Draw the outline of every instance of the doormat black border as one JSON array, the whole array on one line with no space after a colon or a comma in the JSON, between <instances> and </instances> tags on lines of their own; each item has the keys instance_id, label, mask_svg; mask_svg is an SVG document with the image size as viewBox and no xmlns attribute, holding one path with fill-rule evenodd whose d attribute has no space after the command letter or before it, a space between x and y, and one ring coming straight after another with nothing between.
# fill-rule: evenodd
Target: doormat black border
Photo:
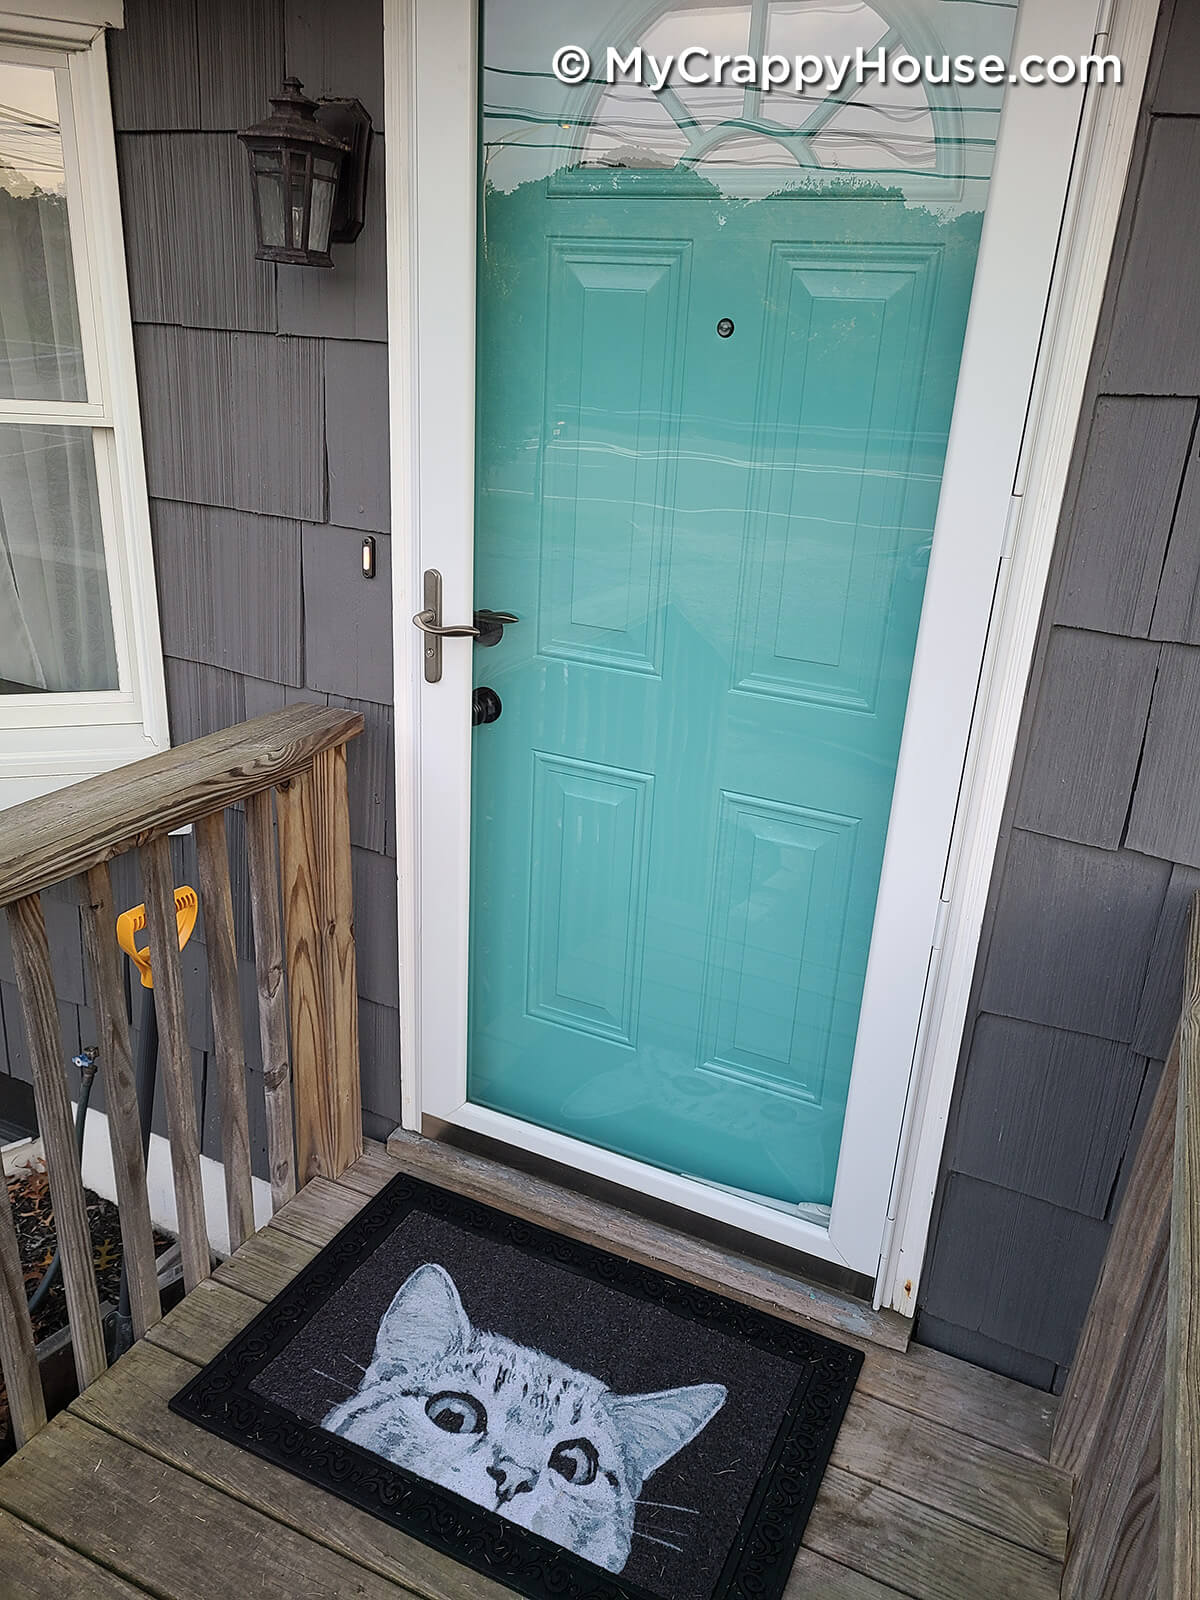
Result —
<instances>
[{"instance_id":1,"label":"doormat black border","mask_svg":"<svg viewBox=\"0 0 1200 1600\"><path fill-rule=\"evenodd\" d=\"M388 1183L208 1365L167 1403L173 1412L316 1485L531 1600L662 1600L640 1585L624 1582L571 1552L298 1417L251 1389L250 1385L390 1231L416 1210L426 1213L787 1359L808 1366L795 1388L711 1600L777 1600L783 1593L864 1357L861 1351L686 1282L402 1173Z\"/></svg>"}]
</instances>

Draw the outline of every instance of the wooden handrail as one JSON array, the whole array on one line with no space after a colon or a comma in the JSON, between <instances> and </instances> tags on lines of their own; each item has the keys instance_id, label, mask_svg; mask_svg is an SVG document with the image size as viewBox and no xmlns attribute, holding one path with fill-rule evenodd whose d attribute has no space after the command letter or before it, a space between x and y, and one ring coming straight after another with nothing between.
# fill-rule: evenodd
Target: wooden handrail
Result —
<instances>
[{"instance_id":1,"label":"wooden handrail","mask_svg":"<svg viewBox=\"0 0 1200 1600\"><path fill-rule=\"evenodd\" d=\"M1167 1280L1166 1355L1164 1384L1159 1529L1158 1600L1188 1600L1200 1593L1200 893L1193 899L1185 962L1184 995L1179 1037L1180 1063L1176 1114L1169 1258Z\"/></svg>"},{"instance_id":2,"label":"wooden handrail","mask_svg":"<svg viewBox=\"0 0 1200 1600\"><path fill-rule=\"evenodd\" d=\"M77 1375L81 1390L105 1371L106 1353L69 1105L65 1056L41 894L49 886L75 879L91 998L107 1091L106 1105L125 1258L130 1270L130 1322L139 1338L161 1317L121 961L117 952L109 860L136 849L144 895L184 1287L192 1289L212 1270L183 973L177 934L170 831L194 823L200 909L206 951L229 1239L234 1249L254 1230L248 1090L226 810L245 801L245 855L263 1067L256 1090L263 1108L274 1207L314 1176L337 1177L362 1151L362 1126L346 745L365 725L361 714L298 704L0 813L0 907L7 919L31 1060L33 1084L56 1218ZM0 1194L0 1360L17 1442L24 1443L47 1422L11 1207Z\"/></svg>"},{"instance_id":3,"label":"wooden handrail","mask_svg":"<svg viewBox=\"0 0 1200 1600\"><path fill-rule=\"evenodd\" d=\"M343 744L362 730L365 721L360 714L333 708L298 704L258 718L0 812L0 907L91 869L132 848L298 775L321 753Z\"/></svg>"}]
</instances>

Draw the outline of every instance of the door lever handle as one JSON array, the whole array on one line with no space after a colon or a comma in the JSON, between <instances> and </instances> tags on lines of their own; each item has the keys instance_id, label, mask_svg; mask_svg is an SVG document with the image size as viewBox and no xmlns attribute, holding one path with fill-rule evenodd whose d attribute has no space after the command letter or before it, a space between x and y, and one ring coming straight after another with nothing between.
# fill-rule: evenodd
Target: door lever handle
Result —
<instances>
[{"instance_id":1,"label":"door lever handle","mask_svg":"<svg viewBox=\"0 0 1200 1600\"><path fill-rule=\"evenodd\" d=\"M500 643L505 626L517 623L520 619L513 613L482 608L474 613L475 630L478 644L482 647L490 647Z\"/></svg>"},{"instance_id":2,"label":"door lever handle","mask_svg":"<svg viewBox=\"0 0 1200 1600\"><path fill-rule=\"evenodd\" d=\"M429 683L439 682L442 675L442 640L446 638L475 638L483 647L499 643L504 627L520 620L515 614L484 609L475 612L473 624L443 624L442 619L442 577L437 569L426 569L423 579L424 608L413 615L413 623L424 635L423 647L424 679Z\"/></svg>"},{"instance_id":3,"label":"door lever handle","mask_svg":"<svg viewBox=\"0 0 1200 1600\"><path fill-rule=\"evenodd\" d=\"M455 637L479 637L481 629L471 625L443 625L434 620L436 613L431 609L426 609L414 614L413 620L415 626L428 635L438 638Z\"/></svg>"}]
</instances>

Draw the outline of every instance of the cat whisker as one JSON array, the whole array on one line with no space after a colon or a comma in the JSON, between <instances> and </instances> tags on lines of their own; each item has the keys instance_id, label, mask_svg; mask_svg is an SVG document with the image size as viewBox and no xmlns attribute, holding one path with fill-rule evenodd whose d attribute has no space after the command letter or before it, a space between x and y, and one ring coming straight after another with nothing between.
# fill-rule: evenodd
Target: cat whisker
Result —
<instances>
[{"instance_id":1,"label":"cat whisker","mask_svg":"<svg viewBox=\"0 0 1200 1600\"><path fill-rule=\"evenodd\" d=\"M680 1511L686 1514L700 1515L700 1510L662 1502L653 1502L642 1499L638 1501L638 1507L666 1509Z\"/></svg>"},{"instance_id":2,"label":"cat whisker","mask_svg":"<svg viewBox=\"0 0 1200 1600\"><path fill-rule=\"evenodd\" d=\"M678 1552L682 1552L683 1546L641 1532L635 1529L633 1533L633 1538L641 1538L653 1543L664 1546Z\"/></svg>"},{"instance_id":3,"label":"cat whisker","mask_svg":"<svg viewBox=\"0 0 1200 1600\"><path fill-rule=\"evenodd\" d=\"M343 1380L335 1377L319 1369L312 1369L314 1375L327 1379L326 1380L346 1389L349 1392L354 1392L358 1386L353 1384L348 1384Z\"/></svg>"}]
</instances>

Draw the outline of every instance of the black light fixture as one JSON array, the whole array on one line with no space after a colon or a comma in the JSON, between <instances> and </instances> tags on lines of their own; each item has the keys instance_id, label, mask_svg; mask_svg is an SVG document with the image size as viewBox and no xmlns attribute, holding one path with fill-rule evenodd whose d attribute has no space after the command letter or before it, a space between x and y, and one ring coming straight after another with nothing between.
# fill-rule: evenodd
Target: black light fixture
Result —
<instances>
[{"instance_id":1,"label":"black light fixture","mask_svg":"<svg viewBox=\"0 0 1200 1600\"><path fill-rule=\"evenodd\" d=\"M289 76L271 102L274 111L267 119L237 134L247 148L253 190L258 259L292 264L331 267L330 243L354 241L363 227L367 170L372 119L357 99L308 99L299 80Z\"/></svg>"}]
</instances>

